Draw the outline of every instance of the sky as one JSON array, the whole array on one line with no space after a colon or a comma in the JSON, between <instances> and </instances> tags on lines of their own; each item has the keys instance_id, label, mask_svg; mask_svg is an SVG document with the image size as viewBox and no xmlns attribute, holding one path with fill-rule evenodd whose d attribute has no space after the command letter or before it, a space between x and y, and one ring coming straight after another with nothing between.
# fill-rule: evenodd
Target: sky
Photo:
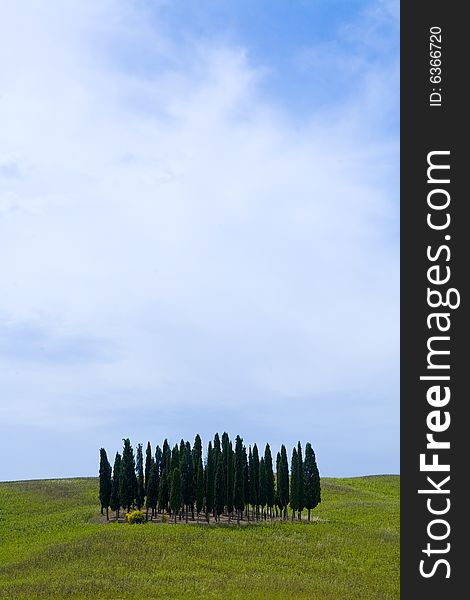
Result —
<instances>
[{"instance_id":1,"label":"sky","mask_svg":"<svg viewBox=\"0 0 470 600\"><path fill-rule=\"evenodd\" d=\"M258 0L81 0L11 0L0 5L0 450L0 480L97 475L100 446L105 446L111 461L126 436L134 443L191 440L200 432L205 446L217 430L278 451L280 444L312 443L322 476L347 476L399 472L399 169L399 18L397 1L297 0L293 2Z\"/></svg>"}]
</instances>

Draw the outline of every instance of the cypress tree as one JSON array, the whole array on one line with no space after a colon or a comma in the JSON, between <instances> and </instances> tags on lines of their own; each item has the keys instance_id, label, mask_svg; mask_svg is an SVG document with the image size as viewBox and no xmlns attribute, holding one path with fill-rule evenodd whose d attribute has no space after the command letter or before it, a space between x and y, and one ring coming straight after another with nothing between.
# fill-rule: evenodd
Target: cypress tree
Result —
<instances>
[{"instance_id":1,"label":"cypress tree","mask_svg":"<svg viewBox=\"0 0 470 600\"><path fill-rule=\"evenodd\" d=\"M249 446L248 459L248 468L249 490L249 502L251 506L253 511L254 507L254 503L255 491L254 487L255 485L255 480L253 474L253 456L251 446ZM253 512L252 515L253 517Z\"/></svg>"},{"instance_id":2,"label":"cypress tree","mask_svg":"<svg viewBox=\"0 0 470 600\"><path fill-rule=\"evenodd\" d=\"M234 454L232 444L232 442L229 442L227 461L227 474L226 497L226 501L227 511L229 515L229 523L231 519L234 507Z\"/></svg>"},{"instance_id":3,"label":"cypress tree","mask_svg":"<svg viewBox=\"0 0 470 600\"><path fill-rule=\"evenodd\" d=\"M188 510L189 506L192 506L193 500L193 483L194 477L191 452L187 445L185 444L182 452L182 456L180 456L181 468L181 474L182 496L183 504L185 508L185 520L188 521Z\"/></svg>"},{"instance_id":4,"label":"cypress tree","mask_svg":"<svg viewBox=\"0 0 470 600\"><path fill-rule=\"evenodd\" d=\"M272 510L274 506L275 500L274 477L272 456L269 444L266 444L265 450L264 457L266 472L266 502L269 509L270 515L272 518Z\"/></svg>"},{"instance_id":5,"label":"cypress tree","mask_svg":"<svg viewBox=\"0 0 470 600\"><path fill-rule=\"evenodd\" d=\"M145 494L147 494L148 483L149 481L150 470L152 463L153 459L151 447L150 442L148 442L146 449L145 471L144 474L144 484Z\"/></svg>"},{"instance_id":6,"label":"cypress tree","mask_svg":"<svg viewBox=\"0 0 470 600\"><path fill-rule=\"evenodd\" d=\"M213 449L215 452L218 459L221 452L221 443L220 438L218 433L216 433L215 432Z\"/></svg>"},{"instance_id":7,"label":"cypress tree","mask_svg":"<svg viewBox=\"0 0 470 600\"><path fill-rule=\"evenodd\" d=\"M163 444L161 461L160 468L159 500L159 506L162 511L168 510L170 481L170 469L171 455L169 445L166 439L165 439Z\"/></svg>"},{"instance_id":8,"label":"cypress tree","mask_svg":"<svg viewBox=\"0 0 470 600\"><path fill-rule=\"evenodd\" d=\"M147 484L146 505L148 516L148 509L150 508L152 512L151 515L152 519L155 515L155 511L157 506L158 496L158 469L156 463L152 458L148 476Z\"/></svg>"},{"instance_id":9,"label":"cypress tree","mask_svg":"<svg viewBox=\"0 0 470 600\"><path fill-rule=\"evenodd\" d=\"M310 523L310 516L311 510L315 508L321 500L320 478L314 452L310 443L308 442L305 449L304 474L305 490L305 506L308 511L308 520Z\"/></svg>"},{"instance_id":10,"label":"cypress tree","mask_svg":"<svg viewBox=\"0 0 470 600\"><path fill-rule=\"evenodd\" d=\"M197 470L199 460L202 460L202 443L201 438L199 434L196 434L195 438L192 452L193 458L193 465L196 472L196 468Z\"/></svg>"},{"instance_id":11,"label":"cypress tree","mask_svg":"<svg viewBox=\"0 0 470 600\"><path fill-rule=\"evenodd\" d=\"M177 444L176 443L172 450L171 455L170 465L170 469L171 473L175 468L180 468L180 453L179 448Z\"/></svg>"},{"instance_id":12,"label":"cypress tree","mask_svg":"<svg viewBox=\"0 0 470 600\"><path fill-rule=\"evenodd\" d=\"M156 463L158 473L160 473L161 468L162 456L162 451L158 444L156 447L155 454L155 465Z\"/></svg>"},{"instance_id":13,"label":"cypress tree","mask_svg":"<svg viewBox=\"0 0 470 600\"><path fill-rule=\"evenodd\" d=\"M120 492L121 506L130 511L135 500L137 488L137 480L135 472L135 462L133 449L128 438L123 440L124 444L121 465Z\"/></svg>"},{"instance_id":14,"label":"cypress tree","mask_svg":"<svg viewBox=\"0 0 470 600\"><path fill-rule=\"evenodd\" d=\"M277 511L278 507L282 517L283 504L282 503L282 479L281 468L282 470L281 461L281 455L278 451L276 459L276 487L275 491L276 513L277 518Z\"/></svg>"},{"instance_id":15,"label":"cypress tree","mask_svg":"<svg viewBox=\"0 0 470 600\"><path fill-rule=\"evenodd\" d=\"M214 504L215 512L216 516L216 520L220 522L220 514L222 514L224 506L224 500L223 496L224 486L223 487L224 473L223 462L219 459L217 463L215 481Z\"/></svg>"},{"instance_id":16,"label":"cypress tree","mask_svg":"<svg viewBox=\"0 0 470 600\"><path fill-rule=\"evenodd\" d=\"M267 500L267 477L266 468L265 464L264 457L261 457L259 464L259 495L258 500L261 507L261 513L263 519L264 517L264 508L266 504Z\"/></svg>"},{"instance_id":17,"label":"cypress tree","mask_svg":"<svg viewBox=\"0 0 470 600\"><path fill-rule=\"evenodd\" d=\"M115 511L116 519L119 518L119 512L121 504L120 501L120 487L121 465L121 455L117 451L113 467L113 473L111 486L110 505L111 510Z\"/></svg>"},{"instance_id":18,"label":"cypress tree","mask_svg":"<svg viewBox=\"0 0 470 600\"><path fill-rule=\"evenodd\" d=\"M290 505L292 512L292 521L294 520L295 512L298 508L299 477L298 460L297 451L295 446L292 453L291 466L291 484Z\"/></svg>"},{"instance_id":19,"label":"cypress tree","mask_svg":"<svg viewBox=\"0 0 470 600\"><path fill-rule=\"evenodd\" d=\"M206 491L205 495L206 499L206 518L209 522L209 515L214 509L214 500L215 482L214 459L214 451L212 447L212 443L209 441L207 457L206 478Z\"/></svg>"},{"instance_id":20,"label":"cypress tree","mask_svg":"<svg viewBox=\"0 0 470 600\"><path fill-rule=\"evenodd\" d=\"M192 514L192 519L194 522L194 505L196 498L196 467L193 462L193 455L190 442L188 440L186 443L186 448L187 458L189 462L188 467L189 474L188 475L188 497L189 499L188 504Z\"/></svg>"},{"instance_id":21,"label":"cypress tree","mask_svg":"<svg viewBox=\"0 0 470 600\"><path fill-rule=\"evenodd\" d=\"M249 464L247 455L246 446L243 445L242 451L243 469L243 479L244 483L243 486L244 494L243 498L245 506L246 515L249 520L249 516L248 507L250 500L250 491L249 468Z\"/></svg>"},{"instance_id":22,"label":"cypress tree","mask_svg":"<svg viewBox=\"0 0 470 600\"><path fill-rule=\"evenodd\" d=\"M259 507L260 485L259 475L260 463L258 449L256 443L253 446L253 458L252 456L253 464L253 468L252 472L253 480L251 489L252 497L252 503L255 507L256 515L257 520L259 516Z\"/></svg>"},{"instance_id":23,"label":"cypress tree","mask_svg":"<svg viewBox=\"0 0 470 600\"><path fill-rule=\"evenodd\" d=\"M305 506L304 487L304 469L303 465L302 448L299 440L297 448L297 457L298 465L297 463L298 475L298 479L297 502L298 520L301 520L302 511Z\"/></svg>"},{"instance_id":24,"label":"cypress tree","mask_svg":"<svg viewBox=\"0 0 470 600\"><path fill-rule=\"evenodd\" d=\"M171 470L171 480L170 503L170 508L174 513L174 520L176 524L177 513L181 506L182 501L181 486L181 475L180 471L179 466L177 466Z\"/></svg>"},{"instance_id":25,"label":"cypress tree","mask_svg":"<svg viewBox=\"0 0 470 600\"><path fill-rule=\"evenodd\" d=\"M200 513L204 505L204 473L202 456L200 456L198 460L196 476L196 507L197 517L198 523Z\"/></svg>"},{"instance_id":26,"label":"cypress tree","mask_svg":"<svg viewBox=\"0 0 470 600\"><path fill-rule=\"evenodd\" d=\"M101 514L103 514L103 509L106 509L106 515L108 521L109 519L109 505L110 501L112 480L111 479L112 469L107 457L105 449L101 447L100 452L99 483L99 496L101 507Z\"/></svg>"},{"instance_id":27,"label":"cypress tree","mask_svg":"<svg viewBox=\"0 0 470 600\"><path fill-rule=\"evenodd\" d=\"M244 508L244 501L245 497L244 488L244 484L245 478L244 473L243 444L242 445L243 440L237 435L235 442L235 457L234 480L234 506L237 511L237 524L240 524L240 515ZM246 455L246 448L245 450L245 457Z\"/></svg>"},{"instance_id":28,"label":"cypress tree","mask_svg":"<svg viewBox=\"0 0 470 600\"><path fill-rule=\"evenodd\" d=\"M223 490L224 506L227 507L227 512L230 512L228 508L229 500L228 502L229 480L229 443L230 441L227 432L222 433L222 456L224 476L223 479Z\"/></svg>"},{"instance_id":29,"label":"cypress tree","mask_svg":"<svg viewBox=\"0 0 470 600\"><path fill-rule=\"evenodd\" d=\"M136 504L139 511L142 507L144 505L145 493L144 470L143 469L143 457L142 444L138 444L136 458L136 476L137 480L136 499Z\"/></svg>"},{"instance_id":30,"label":"cypress tree","mask_svg":"<svg viewBox=\"0 0 470 600\"><path fill-rule=\"evenodd\" d=\"M289 503L289 475L287 455L286 449L284 445L281 446L281 451L277 456L277 475L276 479L277 495L277 503L285 520L287 517L287 507Z\"/></svg>"}]
</instances>

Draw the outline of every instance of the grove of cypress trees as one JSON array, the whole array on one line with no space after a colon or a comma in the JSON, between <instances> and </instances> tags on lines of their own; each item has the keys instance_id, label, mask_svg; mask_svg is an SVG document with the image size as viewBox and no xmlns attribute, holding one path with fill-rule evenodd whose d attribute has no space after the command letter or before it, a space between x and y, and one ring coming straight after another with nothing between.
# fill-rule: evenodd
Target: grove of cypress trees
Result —
<instances>
[{"instance_id":1,"label":"grove of cypress trees","mask_svg":"<svg viewBox=\"0 0 470 600\"><path fill-rule=\"evenodd\" d=\"M170 501L169 499L170 506L170 510L174 512L174 522L176 523L177 512L178 512L181 506L182 501L181 486L181 473L178 465L171 470L171 480Z\"/></svg>"},{"instance_id":2,"label":"grove of cypress trees","mask_svg":"<svg viewBox=\"0 0 470 600\"><path fill-rule=\"evenodd\" d=\"M152 464L153 458L152 454L151 445L149 441L146 448L145 470L144 475L144 486L145 494L147 494L148 483L149 481L150 469Z\"/></svg>"},{"instance_id":3,"label":"grove of cypress trees","mask_svg":"<svg viewBox=\"0 0 470 600\"><path fill-rule=\"evenodd\" d=\"M170 515L188 522L189 509L194 522L196 509L198 523L201 511L205 511L208 524L212 512L216 522L220 522L220 514L227 514L229 524L236 509L238 525L246 509L245 518L269 518L278 517L278 508L284 521L288 518L288 507L292 509L292 522L296 516L301 522L303 509L308 508L308 522L311 518L311 510L321 502L320 478L314 452L309 441L305 447L305 461L300 441L292 450L291 479L286 448L283 444L276 458L276 476L273 469L273 459L269 443L265 447L264 454L260 457L256 443L249 447L249 455L241 437L237 435L234 450L228 434L224 432L221 439L216 432L213 441L208 441L207 460L203 460L202 442L198 433L195 437L194 446L183 439L171 449L166 438L161 449L157 444L153 458L151 443L147 442L144 468L143 445L138 443L135 457L129 438L123 439L123 451L116 453L113 469L109 463L105 449L100 447L99 494L102 515L106 507L106 515L109 520L109 508L114 511L118 520L121 507L129 511L136 506L140 510L143 506L152 511L152 520L157 511L168 511Z\"/></svg>"},{"instance_id":4,"label":"grove of cypress trees","mask_svg":"<svg viewBox=\"0 0 470 600\"><path fill-rule=\"evenodd\" d=\"M136 496L135 500L136 500L137 509L140 510L144 504L145 494L145 486L143 464L143 453L142 444L138 444L136 458L136 475L137 481Z\"/></svg>"},{"instance_id":5,"label":"grove of cypress trees","mask_svg":"<svg viewBox=\"0 0 470 600\"><path fill-rule=\"evenodd\" d=\"M243 444L243 440L237 435L235 442L235 457L234 480L234 506L237 512L237 524L240 524L240 517L245 505L244 501L245 499L244 483L245 479L244 473ZM245 457L246 455L246 448L245 450Z\"/></svg>"},{"instance_id":6,"label":"grove of cypress trees","mask_svg":"<svg viewBox=\"0 0 470 600\"><path fill-rule=\"evenodd\" d=\"M297 451L295 446L292 453L291 468L291 482L290 505L292 512L292 521L294 520L295 512L298 508L299 475L298 460Z\"/></svg>"},{"instance_id":7,"label":"grove of cypress trees","mask_svg":"<svg viewBox=\"0 0 470 600\"><path fill-rule=\"evenodd\" d=\"M119 518L119 511L121 506L120 497L120 488L121 466L121 455L117 451L113 467L113 474L112 478L111 487L110 502L109 502L111 510L115 511L116 519Z\"/></svg>"},{"instance_id":8,"label":"grove of cypress trees","mask_svg":"<svg viewBox=\"0 0 470 600\"><path fill-rule=\"evenodd\" d=\"M123 440L124 444L121 465L120 490L120 494L121 506L130 511L135 500L137 488L137 480L135 472L135 462L133 449L128 438Z\"/></svg>"},{"instance_id":9,"label":"grove of cypress trees","mask_svg":"<svg viewBox=\"0 0 470 600\"><path fill-rule=\"evenodd\" d=\"M308 511L308 520L310 523L310 516L311 510L315 508L321 500L320 478L316 461L315 454L309 441L305 448L304 474L305 490L305 506Z\"/></svg>"},{"instance_id":10,"label":"grove of cypress trees","mask_svg":"<svg viewBox=\"0 0 470 600\"><path fill-rule=\"evenodd\" d=\"M298 479L297 486L298 484L297 497L297 503L298 519L300 522L301 518L302 511L305 505L304 490L304 469L303 465L302 448L299 440L297 448L297 459Z\"/></svg>"},{"instance_id":11,"label":"grove of cypress trees","mask_svg":"<svg viewBox=\"0 0 470 600\"><path fill-rule=\"evenodd\" d=\"M110 501L112 480L111 477L112 471L110 463L109 463L105 449L101 447L100 452L99 484L99 496L101 507L101 513L102 515L105 508L107 520L109 520L109 507Z\"/></svg>"},{"instance_id":12,"label":"grove of cypress trees","mask_svg":"<svg viewBox=\"0 0 470 600\"><path fill-rule=\"evenodd\" d=\"M272 517L272 511L274 506L275 500L274 474L273 469L273 464L270 446L266 444L264 456L265 467L266 471L266 503L269 509L270 517Z\"/></svg>"}]
</instances>

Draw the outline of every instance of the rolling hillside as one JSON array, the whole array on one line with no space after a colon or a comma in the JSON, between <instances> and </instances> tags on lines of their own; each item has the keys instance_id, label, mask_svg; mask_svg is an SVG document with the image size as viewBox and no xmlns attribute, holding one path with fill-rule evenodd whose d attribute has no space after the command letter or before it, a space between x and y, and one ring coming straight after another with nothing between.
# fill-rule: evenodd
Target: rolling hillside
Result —
<instances>
[{"instance_id":1,"label":"rolling hillside","mask_svg":"<svg viewBox=\"0 0 470 600\"><path fill-rule=\"evenodd\" d=\"M103 523L99 511L97 479L89 478L0 483L0 598L17 599L56 598L161 599L189 599L358 600L388 600L399 598L399 476L371 476L345 479L322 478L322 504L313 511L316 523L276 523L256 524L243 527L225 526L149 524L139 525Z\"/></svg>"}]
</instances>

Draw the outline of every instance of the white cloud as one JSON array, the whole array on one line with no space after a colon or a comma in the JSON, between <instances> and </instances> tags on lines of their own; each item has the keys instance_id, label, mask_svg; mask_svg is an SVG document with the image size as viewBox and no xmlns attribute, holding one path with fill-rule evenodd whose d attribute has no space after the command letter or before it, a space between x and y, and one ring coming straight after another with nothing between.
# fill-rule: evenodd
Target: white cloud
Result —
<instances>
[{"instance_id":1,"label":"white cloud","mask_svg":"<svg viewBox=\"0 0 470 600\"><path fill-rule=\"evenodd\" d=\"M379 131L387 92L385 77L364 78L364 89L352 104L332 106L321 113L292 118L259 92L265 69L251 63L243 49L197 42L181 51L127 2L23 3L4 5L0 34L8 51L1 60L0 137L0 325L40 328L47 340L101 341L110 351L107 360L55 361L50 353L47 361L2 352L0 366L4 370L2 420L16 424L24 420L72 429L87 420L104 421L105 408L126 406L134 395L142 406L164 406L170 397L187 406L196 394L202 404L263 401L270 405L287 397L313 398L323 394L363 393L366 404L377 394L383 398L385 410L397 410L398 317L397 187L389 184L396 172L396 142ZM133 72L129 65L144 53L154 59Z\"/></svg>"}]
</instances>

